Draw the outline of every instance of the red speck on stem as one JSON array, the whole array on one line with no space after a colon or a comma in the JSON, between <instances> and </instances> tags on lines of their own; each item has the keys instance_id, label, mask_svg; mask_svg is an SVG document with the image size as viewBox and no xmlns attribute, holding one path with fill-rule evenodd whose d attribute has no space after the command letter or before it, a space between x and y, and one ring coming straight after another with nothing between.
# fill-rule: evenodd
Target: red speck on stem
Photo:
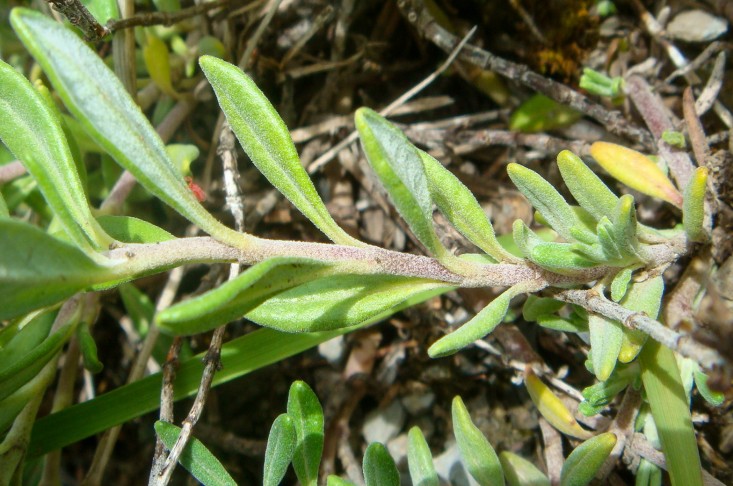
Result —
<instances>
[{"instance_id":1,"label":"red speck on stem","mask_svg":"<svg viewBox=\"0 0 733 486\"><path fill-rule=\"evenodd\" d=\"M189 188L199 202L204 202L207 198L206 194L200 186L195 183L191 177L187 176L185 180Z\"/></svg>"}]
</instances>

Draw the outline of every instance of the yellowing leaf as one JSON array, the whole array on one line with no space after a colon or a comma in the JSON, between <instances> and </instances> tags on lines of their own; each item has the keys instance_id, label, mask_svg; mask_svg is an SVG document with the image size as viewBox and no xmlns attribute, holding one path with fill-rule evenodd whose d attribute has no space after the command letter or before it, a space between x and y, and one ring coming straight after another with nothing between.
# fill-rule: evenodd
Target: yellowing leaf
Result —
<instances>
[{"instance_id":1,"label":"yellowing leaf","mask_svg":"<svg viewBox=\"0 0 733 486\"><path fill-rule=\"evenodd\" d=\"M629 187L645 194L662 199L678 207L682 205L682 196L662 170L650 159L639 152L616 144L605 142L595 142L590 149L591 154L606 171L615 178Z\"/></svg>"},{"instance_id":2,"label":"yellowing leaf","mask_svg":"<svg viewBox=\"0 0 733 486\"><path fill-rule=\"evenodd\" d=\"M704 206L708 169L704 167L699 167L694 171L693 175L684 192L683 217L683 225L688 238L693 241L701 241L706 239L707 235L704 228Z\"/></svg>"},{"instance_id":3,"label":"yellowing leaf","mask_svg":"<svg viewBox=\"0 0 733 486\"><path fill-rule=\"evenodd\" d=\"M179 96L171 84L171 79L169 53L167 46L161 39L146 30L147 45L143 48L143 58L148 72L153 80L163 92L173 97Z\"/></svg>"},{"instance_id":4,"label":"yellowing leaf","mask_svg":"<svg viewBox=\"0 0 733 486\"><path fill-rule=\"evenodd\" d=\"M525 372L525 384L528 392L533 402L543 417L554 427L559 431L570 436L581 439L588 439L594 435L581 427L575 419L573 415L559 398L554 394L550 388L546 385L529 369Z\"/></svg>"}]
</instances>

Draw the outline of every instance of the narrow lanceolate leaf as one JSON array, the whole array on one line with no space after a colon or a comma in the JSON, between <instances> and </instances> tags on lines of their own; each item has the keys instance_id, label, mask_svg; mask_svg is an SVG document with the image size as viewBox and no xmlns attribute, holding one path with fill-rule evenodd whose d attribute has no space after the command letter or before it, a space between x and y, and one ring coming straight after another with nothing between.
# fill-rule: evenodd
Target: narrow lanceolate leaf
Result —
<instances>
[{"instance_id":1,"label":"narrow lanceolate leaf","mask_svg":"<svg viewBox=\"0 0 733 486\"><path fill-rule=\"evenodd\" d=\"M81 248L98 250L105 249L112 240L98 225L92 216L87 199L57 113L47 100L33 88L29 81L9 65L0 60L0 139L7 147L24 165L33 176L50 207L58 217L70 239ZM8 213L3 200L4 214Z\"/></svg>"},{"instance_id":2,"label":"narrow lanceolate leaf","mask_svg":"<svg viewBox=\"0 0 733 486\"><path fill-rule=\"evenodd\" d=\"M433 226L432 201L422 160L417 150L409 141L404 134L377 113L367 108L361 108L356 112L355 120L363 149L370 164L376 173L398 211L408 224L416 236L430 252L440 258L449 256L448 252L439 241Z\"/></svg>"},{"instance_id":3,"label":"narrow lanceolate leaf","mask_svg":"<svg viewBox=\"0 0 733 486\"><path fill-rule=\"evenodd\" d=\"M510 163L507 170L512 181L523 194L541 214L554 230L567 241L571 241L576 238L571 231L574 227L576 232L581 231L583 241L591 241L595 239L595 235L584 229L585 227L571 207L552 185L535 172L515 163Z\"/></svg>"},{"instance_id":4,"label":"narrow lanceolate leaf","mask_svg":"<svg viewBox=\"0 0 733 486\"><path fill-rule=\"evenodd\" d=\"M623 257L628 258L633 258L638 254L637 223L636 212L633 195L624 195L619 200L611 218L613 225L613 237Z\"/></svg>"},{"instance_id":5,"label":"narrow lanceolate leaf","mask_svg":"<svg viewBox=\"0 0 733 486\"><path fill-rule=\"evenodd\" d=\"M118 163L131 172L144 187L212 236L224 242L241 246L244 237L221 224L200 205L166 152L164 145L146 117L130 97L117 77L91 49L76 35L62 25L36 11L16 7L11 14L11 24L21 40L43 68L64 103L94 140L110 154Z\"/></svg>"},{"instance_id":6,"label":"narrow lanceolate leaf","mask_svg":"<svg viewBox=\"0 0 733 486\"><path fill-rule=\"evenodd\" d=\"M590 483L612 451L617 441L616 435L610 432L599 435L587 440L573 450L564 463L561 473L561 486L584 486Z\"/></svg>"},{"instance_id":7,"label":"narrow lanceolate leaf","mask_svg":"<svg viewBox=\"0 0 733 486\"><path fill-rule=\"evenodd\" d=\"M617 322L596 314L589 315L589 326L593 369L598 380L602 381L606 381L614 370L622 346L624 330L622 325Z\"/></svg>"},{"instance_id":8,"label":"narrow lanceolate leaf","mask_svg":"<svg viewBox=\"0 0 733 486\"><path fill-rule=\"evenodd\" d=\"M560 399L554 394L550 388L546 385L529 369L525 374L525 384L528 392L533 402L542 416L554 427L561 432L572 437L583 439L591 438L592 434L580 426L571 413Z\"/></svg>"},{"instance_id":9,"label":"narrow lanceolate leaf","mask_svg":"<svg viewBox=\"0 0 733 486\"><path fill-rule=\"evenodd\" d=\"M439 479L433 463L432 455L429 447L421 431L418 427L412 427L408 433L408 450L407 454L410 476L414 485L419 486L439 486Z\"/></svg>"},{"instance_id":10,"label":"narrow lanceolate leaf","mask_svg":"<svg viewBox=\"0 0 733 486\"><path fill-rule=\"evenodd\" d=\"M61 241L33 226L19 221L2 218L0 224L0 319L8 319L45 306L56 304L78 292L91 286L114 278L112 270L95 262L75 246Z\"/></svg>"},{"instance_id":11,"label":"narrow lanceolate leaf","mask_svg":"<svg viewBox=\"0 0 733 486\"><path fill-rule=\"evenodd\" d=\"M610 217L616 206L618 198L608 187L579 157L568 150L564 150L557 155L557 163L564 181L576 201L597 220L604 216Z\"/></svg>"},{"instance_id":12,"label":"narrow lanceolate leaf","mask_svg":"<svg viewBox=\"0 0 733 486\"><path fill-rule=\"evenodd\" d=\"M297 442L292 461L293 466L300 483L305 486L316 486L318 478L318 473L324 441L324 424L323 411L317 397L308 385L301 381L296 381L291 386L288 397L287 414L292 419L296 432Z\"/></svg>"},{"instance_id":13,"label":"narrow lanceolate leaf","mask_svg":"<svg viewBox=\"0 0 733 486\"><path fill-rule=\"evenodd\" d=\"M247 318L263 326L287 332L314 332L327 331L356 326L398 306L412 297L424 295L425 299L452 289L444 284L429 280L383 275L334 275L307 282L280 293L269 299L248 313Z\"/></svg>"},{"instance_id":14,"label":"narrow lanceolate leaf","mask_svg":"<svg viewBox=\"0 0 733 486\"><path fill-rule=\"evenodd\" d=\"M483 434L474 424L461 398L457 395L452 401L452 418L454 433L461 456L462 462L473 478L482 486L501 486L505 485L504 476L501 464L497 455L490 443Z\"/></svg>"},{"instance_id":15,"label":"narrow lanceolate leaf","mask_svg":"<svg viewBox=\"0 0 733 486\"><path fill-rule=\"evenodd\" d=\"M619 303L624 307L631 310L644 313L651 318L656 319L659 313L664 292L664 278L660 275L641 282L635 282L631 284L624 298ZM618 357L620 362L627 363L633 360L638 354L647 339L647 335L641 331L633 329L624 328L622 346Z\"/></svg>"},{"instance_id":16,"label":"narrow lanceolate leaf","mask_svg":"<svg viewBox=\"0 0 733 486\"><path fill-rule=\"evenodd\" d=\"M502 321L506 315L512 298L529 290L528 284L518 284L508 289L496 298L470 320L451 333L435 342L428 350L428 354L433 358L442 357L450 355L491 333Z\"/></svg>"},{"instance_id":17,"label":"narrow lanceolate leaf","mask_svg":"<svg viewBox=\"0 0 733 486\"><path fill-rule=\"evenodd\" d=\"M550 480L535 465L523 458L515 454L508 451L504 451L499 454L499 458L508 484L510 486L550 486Z\"/></svg>"},{"instance_id":18,"label":"narrow lanceolate leaf","mask_svg":"<svg viewBox=\"0 0 733 486\"><path fill-rule=\"evenodd\" d=\"M233 279L208 292L177 304L157 314L156 322L163 331L176 335L189 335L204 332L242 317L248 312L277 293L316 278L329 271L328 265L321 263L314 263L304 259L292 258L272 258L259 263ZM263 285L257 285L265 276L269 277Z\"/></svg>"},{"instance_id":19,"label":"narrow lanceolate leaf","mask_svg":"<svg viewBox=\"0 0 733 486\"><path fill-rule=\"evenodd\" d=\"M390 455L388 449L381 443L376 442L369 445L364 453L363 470L364 478L366 486L400 486L400 476L394 461Z\"/></svg>"},{"instance_id":20,"label":"narrow lanceolate leaf","mask_svg":"<svg viewBox=\"0 0 733 486\"><path fill-rule=\"evenodd\" d=\"M662 199L678 207L682 205L683 198L666 175L654 162L644 155L634 150L608 142L595 142L590 149L591 154L602 167L612 176L627 186L645 194Z\"/></svg>"},{"instance_id":21,"label":"narrow lanceolate leaf","mask_svg":"<svg viewBox=\"0 0 733 486\"><path fill-rule=\"evenodd\" d=\"M516 261L515 257L505 250L496 239L494 229L475 197L461 181L438 161L427 153L418 150L424 166L431 198L441 212L461 234L497 261Z\"/></svg>"},{"instance_id":22,"label":"narrow lanceolate leaf","mask_svg":"<svg viewBox=\"0 0 733 486\"><path fill-rule=\"evenodd\" d=\"M194 437L192 437L186 446L178 462L186 469L200 482L205 486L236 486L236 483L216 457L209 451L203 443ZM154 424L156 432L168 449L172 448L182 430L178 427L168 422L158 421Z\"/></svg>"},{"instance_id":23,"label":"narrow lanceolate leaf","mask_svg":"<svg viewBox=\"0 0 733 486\"><path fill-rule=\"evenodd\" d=\"M174 97L178 96L173 87L171 81L169 54L168 48L164 41L159 38L148 29L146 32L146 44L143 48L143 59L148 72L150 76L155 83L162 91L170 96Z\"/></svg>"},{"instance_id":24,"label":"narrow lanceolate leaf","mask_svg":"<svg viewBox=\"0 0 733 486\"><path fill-rule=\"evenodd\" d=\"M297 441L297 434L291 418L286 414L282 414L277 417L273 423L268 437L264 463L263 482L263 486L278 486L285 475L294 454Z\"/></svg>"},{"instance_id":25,"label":"narrow lanceolate leaf","mask_svg":"<svg viewBox=\"0 0 733 486\"><path fill-rule=\"evenodd\" d=\"M274 108L252 80L237 67L224 61L211 56L202 56L199 61L203 71L214 90L222 110L244 150L261 173L310 220L327 236L336 243L362 247L364 244L350 236L333 220L300 162L297 152L285 124Z\"/></svg>"},{"instance_id":26,"label":"narrow lanceolate leaf","mask_svg":"<svg viewBox=\"0 0 733 486\"><path fill-rule=\"evenodd\" d=\"M625 268L620 270L613 279L610 287L611 289L611 297L614 302L618 302L626 295L634 268Z\"/></svg>"},{"instance_id":27,"label":"narrow lanceolate leaf","mask_svg":"<svg viewBox=\"0 0 733 486\"><path fill-rule=\"evenodd\" d=\"M704 227L704 223L705 211L704 206L708 169L704 167L700 167L695 170L691 179L684 191L683 212L683 225L688 238L692 241L704 241L707 237Z\"/></svg>"},{"instance_id":28,"label":"narrow lanceolate leaf","mask_svg":"<svg viewBox=\"0 0 733 486\"><path fill-rule=\"evenodd\" d=\"M673 351L653 340L648 340L640 354L641 378L657 429L673 486L703 486L701 463L686 393L680 376L680 372Z\"/></svg>"}]
</instances>

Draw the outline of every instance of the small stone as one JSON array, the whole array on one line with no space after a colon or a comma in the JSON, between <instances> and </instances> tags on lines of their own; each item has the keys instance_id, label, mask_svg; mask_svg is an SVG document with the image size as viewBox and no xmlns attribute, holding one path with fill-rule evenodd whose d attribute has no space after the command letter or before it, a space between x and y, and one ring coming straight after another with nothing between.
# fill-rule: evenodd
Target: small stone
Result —
<instances>
[{"instance_id":1,"label":"small stone","mask_svg":"<svg viewBox=\"0 0 733 486\"><path fill-rule=\"evenodd\" d=\"M706 42L714 40L727 32L728 24L726 20L712 15L702 10L690 10L679 13L667 26L667 32L672 38L687 42Z\"/></svg>"},{"instance_id":2,"label":"small stone","mask_svg":"<svg viewBox=\"0 0 733 486\"><path fill-rule=\"evenodd\" d=\"M385 408L376 410L368 414L363 425L362 433L368 445L374 442L386 444L401 432L404 424L405 416L405 412L400 402L395 400Z\"/></svg>"},{"instance_id":3,"label":"small stone","mask_svg":"<svg viewBox=\"0 0 733 486\"><path fill-rule=\"evenodd\" d=\"M338 336L322 343L318 347L319 354L331 364L335 366L339 364L343 357L345 348L344 343L344 336Z\"/></svg>"},{"instance_id":4,"label":"small stone","mask_svg":"<svg viewBox=\"0 0 733 486\"><path fill-rule=\"evenodd\" d=\"M434 466L437 474L442 481L453 486L475 486L478 484L470 475L463 465L461 461L460 453L457 444L454 442L441 454L433 459Z\"/></svg>"},{"instance_id":5,"label":"small stone","mask_svg":"<svg viewBox=\"0 0 733 486\"><path fill-rule=\"evenodd\" d=\"M403 396L401 399L403 405L409 414L416 416L428 410L432 406L435 401L435 394L429 390L422 391L416 391Z\"/></svg>"},{"instance_id":6,"label":"small stone","mask_svg":"<svg viewBox=\"0 0 733 486\"><path fill-rule=\"evenodd\" d=\"M408 436L406 433L402 433L387 443L387 448L396 465L401 470L406 463L408 447Z\"/></svg>"}]
</instances>

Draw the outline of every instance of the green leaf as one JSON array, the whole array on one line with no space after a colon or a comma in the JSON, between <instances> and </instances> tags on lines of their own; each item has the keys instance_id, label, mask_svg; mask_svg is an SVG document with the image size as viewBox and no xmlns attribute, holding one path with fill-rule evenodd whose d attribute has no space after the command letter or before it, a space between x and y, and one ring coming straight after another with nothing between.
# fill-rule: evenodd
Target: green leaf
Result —
<instances>
[{"instance_id":1,"label":"green leaf","mask_svg":"<svg viewBox=\"0 0 733 486\"><path fill-rule=\"evenodd\" d=\"M564 150L557 155L557 163L563 179L575 200L595 218L599 219L612 214L617 204L618 198L598 176L576 155L568 150Z\"/></svg>"},{"instance_id":2,"label":"green leaf","mask_svg":"<svg viewBox=\"0 0 733 486\"><path fill-rule=\"evenodd\" d=\"M103 370L103 365L98 357L96 342L90 332L88 323L81 322L77 328L77 339L79 340L80 348L82 354L84 366L90 373L98 373Z\"/></svg>"},{"instance_id":3,"label":"green leaf","mask_svg":"<svg viewBox=\"0 0 733 486\"><path fill-rule=\"evenodd\" d=\"M708 237L704 229L705 209L705 198L708 169L704 167L699 167L694 172L684 192L683 207L683 225L689 241L705 241Z\"/></svg>"},{"instance_id":4,"label":"green leaf","mask_svg":"<svg viewBox=\"0 0 733 486\"><path fill-rule=\"evenodd\" d=\"M370 444L365 451L363 465L363 473L366 486L400 486L400 477L396 466L386 447L380 443L376 442Z\"/></svg>"},{"instance_id":5,"label":"green leaf","mask_svg":"<svg viewBox=\"0 0 733 486\"><path fill-rule=\"evenodd\" d=\"M134 383L120 387L87 401L38 419L35 425L28 452L30 458L36 457L94 435L116 425L124 423L159 408L161 373L157 373ZM222 368L214 376L213 386L218 386L313 347L345 332L298 334L281 333L270 329L260 329L224 344L221 354ZM204 352L181 363L176 375L175 400L193 396L197 393L203 369Z\"/></svg>"},{"instance_id":6,"label":"green leaf","mask_svg":"<svg viewBox=\"0 0 733 486\"><path fill-rule=\"evenodd\" d=\"M121 216L105 215L99 217L98 221L102 228L116 240L127 243L153 243L166 241L176 239L173 235L161 228L143 220L128 216Z\"/></svg>"},{"instance_id":7,"label":"green leaf","mask_svg":"<svg viewBox=\"0 0 733 486\"><path fill-rule=\"evenodd\" d=\"M541 472L535 465L523 458L515 454L508 451L504 451L499 454L499 459L507 481L509 486L550 486L550 482L546 475Z\"/></svg>"},{"instance_id":8,"label":"green leaf","mask_svg":"<svg viewBox=\"0 0 733 486\"><path fill-rule=\"evenodd\" d=\"M528 258L533 262L545 268L561 274L570 275L580 273L589 268L596 266L596 262L588 259L575 250L572 245L563 243L545 242L536 245Z\"/></svg>"},{"instance_id":9,"label":"green leaf","mask_svg":"<svg viewBox=\"0 0 733 486\"><path fill-rule=\"evenodd\" d=\"M353 327L395 308L412 297L425 295L425 299L454 288L439 282L428 280L387 275L333 275L307 282L284 291L270 298L248 313L247 318L263 326L289 332L312 332L333 330L346 327Z\"/></svg>"},{"instance_id":10,"label":"green leaf","mask_svg":"<svg viewBox=\"0 0 733 486\"><path fill-rule=\"evenodd\" d=\"M489 442L480 430L474 425L461 397L455 396L452 403L452 418L454 433L463 463L473 478L482 486L501 486L505 484L503 471L498 456Z\"/></svg>"},{"instance_id":11,"label":"green leaf","mask_svg":"<svg viewBox=\"0 0 733 486\"><path fill-rule=\"evenodd\" d=\"M543 298L533 295L529 295L523 306L522 313L524 319L529 322L534 322L541 316L546 316L553 315L563 307L566 303L550 298Z\"/></svg>"},{"instance_id":12,"label":"green leaf","mask_svg":"<svg viewBox=\"0 0 733 486\"><path fill-rule=\"evenodd\" d=\"M9 217L9 210L6 202L1 192L0 193L0 217Z\"/></svg>"},{"instance_id":13,"label":"green leaf","mask_svg":"<svg viewBox=\"0 0 733 486\"><path fill-rule=\"evenodd\" d=\"M575 319L568 319L557 316L547 315L537 317L536 321L539 325L548 329L564 332L572 332L577 333L588 332L588 324Z\"/></svg>"},{"instance_id":14,"label":"green leaf","mask_svg":"<svg viewBox=\"0 0 733 486\"><path fill-rule=\"evenodd\" d=\"M511 299L528 289L527 284L521 283L508 289L497 297L471 319L456 330L432 344L428 351L429 356L433 358L443 357L453 354L477 340L482 338L492 332L503 320L508 310Z\"/></svg>"},{"instance_id":15,"label":"green leaf","mask_svg":"<svg viewBox=\"0 0 733 486\"><path fill-rule=\"evenodd\" d=\"M205 486L227 486L231 485L236 486L236 483L216 457L209 451L203 443L194 437L191 437L184 449L178 462L186 469L199 481ZM180 428L167 422L160 421L156 421L155 428L157 434L168 449L172 448L181 432Z\"/></svg>"},{"instance_id":16,"label":"green leaf","mask_svg":"<svg viewBox=\"0 0 733 486\"><path fill-rule=\"evenodd\" d=\"M299 258L277 257L260 262L235 278L204 294L179 303L164 310L156 315L156 322L162 331L177 335L188 335L202 333L241 317L276 294L297 285L331 272L327 264Z\"/></svg>"},{"instance_id":17,"label":"green leaf","mask_svg":"<svg viewBox=\"0 0 733 486\"><path fill-rule=\"evenodd\" d=\"M433 228L432 204L430 192L423 162L417 150L409 141L403 133L374 111L367 108L361 108L356 111L355 120L363 149L370 164L381 181L396 208L420 241L430 252L439 258L449 258L450 253L441 244Z\"/></svg>"},{"instance_id":18,"label":"green leaf","mask_svg":"<svg viewBox=\"0 0 733 486\"><path fill-rule=\"evenodd\" d=\"M503 248L496 238L494 229L475 197L461 181L438 161L425 152L418 149L418 153L422 160L432 200L441 212L456 229L479 248L498 261L516 261L516 258Z\"/></svg>"},{"instance_id":19,"label":"green leaf","mask_svg":"<svg viewBox=\"0 0 733 486\"><path fill-rule=\"evenodd\" d=\"M74 294L95 284L109 280L113 274L111 269L98 264L76 247L55 238L35 227L19 221L2 218L0 222L0 298L0 319L7 319L21 315L31 310L58 303Z\"/></svg>"},{"instance_id":20,"label":"green leaf","mask_svg":"<svg viewBox=\"0 0 733 486\"><path fill-rule=\"evenodd\" d=\"M292 420L295 427L297 438L297 443L292 461L293 466L300 483L305 486L313 486L317 484L319 468L324 440L324 424L323 411L317 397L308 385L302 381L296 381L291 385L288 398L287 413Z\"/></svg>"},{"instance_id":21,"label":"green leaf","mask_svg":"<svg viewBox=\"0 0 733 486\"><path fill-rule=\"evenodd\" d=\"M713 391L708 385L708 376L704 373L700 371L695 371L693 373L695 384L702 397L710 404L717 407L723 404L725 400L725 394L719 391Z\"/></svg>"},{"instance_id":22,"label":"green leaf","mask_svg":"<svg viewBox=\"0 0 733 486\"><path fill-rule=\"evenodd\" d=\"M101 25L106 25L109 20L119 18L119 12L117 2L114 0L82 0L81 4L85 5L90 12Z\"/></svg>"},{"instance_id":23,"label":"green leaf","mask_svg":"<svg viewBox=\"0 0 733 486\"><path fill-rule=\"evenodd\" d=\"M286 126L271 104L251 79L235 66L217 58L209 56L201 56L199 63L215 92L222 110L244 150L261 173L311 221L327 236L336 243L355 246L365 246L338 226L329 213L307 174L301 164L296 150Z\"/></svg>"},{"instance_id":24,"label":"green leaf","mask_svg":"<svg viewBox=\"0 0 733 486\"><path fill-rule=\"evenodd\" d=\"M610 432L606 432L587 440L577 447L573 451L568 457L563 465L560 482L561 486L584 486L590 483L596 474L610 454L615 446L617 441L616 435Z\"/></svg>"},{"instance_id":25,"label":"green leaf","mask_svg":"<svg viewBox=\"0 0 733 486\"><path fill-rule=\"evenodd\" d=\"M67 342L76 327L75 323L62 327L47 337L35 347L23 355L3 365L0 371L0 400L3 400L15 393L33 379Z\"/></svg>"},{"instance_id":26,"label":"green leaf","mask_svg":"<svg viewBox=\"0 0 733 486\"><path fill-rule=\"evenodd\" d=\"M640 352L641 378L657 429L673 486L703 486L701 463L697 443L686 394L681 379L674 352L650 338Z\"/></svg>"},{"instance_id":27,"label":"green leaf","mask_svg":"<svg viewBox=\"0 0 733 486\"><path fill-rule=\"evenodd\" d=\"M662 276L659 275L641 282L635 282L631 284L627 293L620 302L622 306L633 311L642 312L655 320L658 316L664 294L664 281ZM622 346L619 355L619 361L623 363L627 363L633 360L638 354L647 339L647 335L641 331L633 329L624 328L624 333Z\"/></svg>"},{"instance_id":28,"label":"green leaf","mask_svg":"<svg viewBox=\"0 0 733 486\"><path fill-rule=\"evenodd\" d=\"M327 486L356 486L355 484L347 480L346 480L334 475L329 475L327 479Z\"/></svg>"},{"instance_id":29,"label":"green leaf","mask_svg":"<svg viewBox=\"0 0 733 486\"><path fill-rule=\"evenodd\" d=\"M290 416L286 414L282 414L277 417L273 423L268 436L267 445L265 454L263 478L263 486L278 486L287 472L287 469L294 455L297 441L297 436L294 424Z\"/></svg>"},{"instance_id":30,"label":"green leaf","mask_svg":"<svg viewBox=\"0 0 733 486\"><path fill-rule=\"evenodd\" d=\"M535 94L521 105L511 116L509 124L510 130L528 133L540 132L570 125L576 121L581 117L580 113L541 94Z\"/></svg>"},{"instance_id":31,"label":"green leaf","mask_svg":"<svg viewBox=\"0 0 733 486\"><path fill-rule=\"evenodd\" d=\"M93 51L74 33L38 12L16 7L11 14L11 24L21 40L42 67L64 103L94 140L110 154L118 163L131 172L146 189L218 240L237 246L245 245L245 236L224 226L203 208L189 189L182 176L169 157L162 142L148 120L131 98L115 75Z\"/></svg>"},{"instance_id":32,"label":"green leaf","mask_svg":"<svg viewBox=\"0 0 733 486\"><path fill-rule=\"evenodd\" d=\"M600 315L594 314L589 314L589 325L591 349L591 355L594 371L597 379L601 381L607 380L615 368L621 348L623 340L623 328L621 324L617 322Z\"/></svg>"},{"instance_id":33,"label":"green leaf","mask_svg":"<svg viewBox=\"0 0 733 486\"><path fill-rule=\"evenodd\" d=\"M570 230L574 228L582 233L583 242L595 240L595 235L588 231L573 209L557 191L552 185L535 172L515 163L510 163L507 169L510 178L520 191L545 218L553 229L567 241L576 239Z\"/></svg>"},{"instance_id":34,"label":"green leaf","mask_svg":"<svg viewBox=\"0 0 733 486\"><path fill-rule=\"evenodd\" d=\"M614 302L618 302L626 295L633 272L634 268L624 268L617 273L614 277L611 284L611 297Z\"/></svg>"},{"instance_id":35,"label":"green leaf","mask_svg":"<svg viewBox=\"0 0 733 486\"><path fill-rule=\"evenodd\" d=\"M160 89L166 94L175 98L178 94L173 87L171 81L170 63L168 47L163 40L156 36L152 29L145 29L145 33L146 43L142 50L143 58L147 70L151 78Z\"/></svg>"},{"instance_id":36,"label":"green leaf","mask_svg":"<svg viewBox=\"0 0 733 486\"><path fill-rule=\"evenodd\" d=\"M408 433L408 449L407 453L408 465L411 479L414 486L439 486L439 479L434 466L431 451L421 431L418 427L412 427Z\"/></svg>"},{"instance_id":37,"label":"green leaf","mask_svg":"<svg viewBox=\"0 0 733 486\"><path fill-rule=\"evenodd\" d=\"M34 177L50 207L59 218L67 234L75 244L84 249L104 249L113 241L98 225L92 216L87 199L60 122L60 117L51 103L35 90L30 82L9 65L0 60L0 139Z\"/></svg>"}]
</instances>

